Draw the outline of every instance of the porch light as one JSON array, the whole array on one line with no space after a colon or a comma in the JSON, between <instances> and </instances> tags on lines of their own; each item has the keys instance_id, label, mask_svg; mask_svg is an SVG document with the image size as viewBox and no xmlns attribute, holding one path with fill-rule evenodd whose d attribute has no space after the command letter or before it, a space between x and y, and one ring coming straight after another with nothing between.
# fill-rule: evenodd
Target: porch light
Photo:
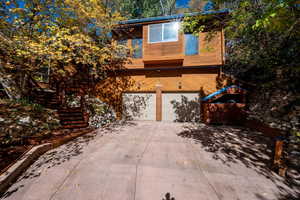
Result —
<instances>
[{"instance_id":1,"label":"porch light","mask_svg":"<svg viewBox=\"0 0 300 200\"><path fill-rule=\"evenodd\" d=\"M182 83L180 82L178 82L178 89L182 89Z\"/></svg>"}]
</instances>

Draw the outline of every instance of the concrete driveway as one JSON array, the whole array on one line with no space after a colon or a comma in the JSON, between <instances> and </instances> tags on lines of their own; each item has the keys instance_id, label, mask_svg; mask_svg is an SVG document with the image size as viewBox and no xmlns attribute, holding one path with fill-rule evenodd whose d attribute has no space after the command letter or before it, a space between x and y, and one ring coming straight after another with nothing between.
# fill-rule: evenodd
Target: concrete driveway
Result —
<instances>
[{"instance_id":1,"label":"concrete driveway","mask_svg":"<svg viewBox=\"0 0 300 200\"><path fill-rule=\"evenodd\" d=\"M244 129L229 127L217 127L195 126L188 124L161 122L135 122L130 124L115 127L111 129L100 129L95 133L85 136L46 153L37 160L8 191L3 198L10 200L125 200L163 200L168 192L175 200L219 200L224 199L233 200L237 199L248 200L291 199L290 195L296 192L295 188L288 187L282 179L266 169L269 158L267 141L260 140L261 135ZM254 140L258 137L259 142Z\"/></svg>"}]
</instances>

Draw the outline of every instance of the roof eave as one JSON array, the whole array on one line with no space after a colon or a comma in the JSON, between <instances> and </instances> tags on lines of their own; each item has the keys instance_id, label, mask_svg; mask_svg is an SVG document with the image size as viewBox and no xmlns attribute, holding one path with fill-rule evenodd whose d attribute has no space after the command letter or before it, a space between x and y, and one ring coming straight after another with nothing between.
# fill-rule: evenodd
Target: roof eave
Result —
<instances>
[{"instance_id":1,"label":"roof eave","mask_svg":"<svg viewBox=\"0 0 300 200\"><path fill-rule=\"evenodd\" d=\"M184 18L184 17L191 16L209 15L216 14L224 14L229 13L229 9L221 9L223 10L213 11L198 12L181 14L166 16L153 17L138 19L133 19L119 22L119 25L126 25L141 24L145 24L160 21L164 21L177 20L175 19L180 20Z\"/></svg>"}]
</instances>

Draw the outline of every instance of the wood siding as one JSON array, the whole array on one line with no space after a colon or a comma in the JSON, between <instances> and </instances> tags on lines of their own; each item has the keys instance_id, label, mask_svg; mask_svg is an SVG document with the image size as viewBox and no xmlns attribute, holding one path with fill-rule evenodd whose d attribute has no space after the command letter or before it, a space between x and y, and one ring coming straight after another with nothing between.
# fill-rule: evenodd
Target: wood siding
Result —
<instances>
[{"instance_id":1,"label":"wood siding","mask_svg":"<svg viewBox=\"0 0 300 200\"><path fill-rule=\"evenodd\" d=\"M182 56L183 48L183 35L181 34L178 35L178 41L174 42L165 42L149 43L148 40L148 31L149 27L150 26L147 25L143 26L143 41L144 59L148 59L159 58L167 56L169 57L171 56L175 57L178 56Z\"/></svg>"},{"instance_id":2,"label":"wood siding","mask_svg":"<svg viewBox=\"0 0 300 200\"><path fill-rule=\"evenodd\" d=\"M122 94L129 92L138 93L149 92L153 93L157 92L157 87L162 92L198 92L200 96L204 96L212 93L224 86L225 85L220 85L220 69L185 69L183 70L176 70L176 69L161 71L156 70L146 71L131 70L131 71L125 74L120 74L117 76L111 76L99 83L97 85L95 93L96 93L98 98L112 106L116 110L118 118L122 117L121 116L122 110Z\"/></svg>"},{"instance_id":3,"label":"wood siding","mask_svg":"<svg viewBox=\"0 0 300 200\"><path fill-rule=\"evenodd\" d=\"M219 70L193 70L185 72L181 72L177 70L172 70L168 71L163 71L157 72L153 71L149 72L143 72L143 74L134 72L130 74L130 78L132 79L134 84L129 88L125 91L144 92L155 92L157 87L160 86L160 89L165 92L197 92L202 91L208 94L217 91L217 86Z\"/></svg>"},{"instance_id":4,"label":"wood siding","mask_svg":"<svg viewBox=\"0 0 300 200\"><path fill-rule=\"evenodd\" d=\"M185 48L184 33L179 33L178 37L178 41L174 42L166 42L152 43L148 43L148 25L144 25L142 31L143 29L143 58L136 59L130 58L128 64L125 66L130 69L142 68L146 67L144 62L147 62L149 60L153 61L157 60L157 64L163 64L160 60L167 60L163 63L170 62L175 59L182 58L183 62L178 65L183 67L190 66L196 66L219 65L224 65L224 55L225 49L223 31L220 31L209 41L206 40L207 33L199 33L199 47L197 55L185 56ZM131 47L131 38L128 42L129 47ZM152 66L147 66L148 67Z\"/></svg>"}]
</instances>

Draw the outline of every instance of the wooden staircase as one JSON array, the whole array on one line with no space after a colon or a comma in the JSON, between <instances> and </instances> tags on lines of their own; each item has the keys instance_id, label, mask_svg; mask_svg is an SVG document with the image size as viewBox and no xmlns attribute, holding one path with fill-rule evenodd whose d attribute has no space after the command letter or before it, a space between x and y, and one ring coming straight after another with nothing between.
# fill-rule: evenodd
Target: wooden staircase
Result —
<instances>
[{"instance_id":1,"label":"wooden staircase","mask_svg":"<svg viewBox=\"0 0 300 200\"><path fill-rule=\"evenodd\" d=\"M30 84L32 89L31 96L33 102L40 104L47 108L56 109L58 112L60 123L63 128L69 129L80 128L84 128L89 126L89 118L88 114L84 109L83 103L80 107L72 108L66 107L64 99L66 94L76 94L82 96L92 85L92 83L88 76L83 78L79 76L79 78L74 77L68 81L64 82L49 81L47 89L41 87L35 80L31 78Z\"/></svg>"},{"instance_id":2,"label":"wooden staircase","mask_svg":"<svg viewBox=\"0 0 300 200\"><path fill-rule=\"evenodd\" d=\"M47 108L55 109L58 111L60 122L63 128L70 129L79 128L83 128L88 127L88 116L86 112L80 107L76 108L66 108L62 107L62 104L56 92L55 91L47 90L35 90L32 98L33 102L40 104Z\"/></svg>"},{"instance_id":3,"label":"wooden staircase","mask_svg":"<svg viewBox=\"0 0 300 200\"><path fill-rule=\"evenodd\" d=\"M59 109L61 103L57 94L55 91L47 90L35 90L33 100L34 103L37 103L42 105L47 108L55 109Z\"/></svg>"},{"instance_id":4,"label":"wooden staircase","mask_svg":"<svg viewBox=\"0 0 300 200\"><path fill-rule=\"evenodd\" d=\"M80 107L78 108L62 108L58 110L59 118L60 118L60 122L63 127L68 129L77 128L83 128L88 127L88 115Z\"/></svg>"}]
</instances>

